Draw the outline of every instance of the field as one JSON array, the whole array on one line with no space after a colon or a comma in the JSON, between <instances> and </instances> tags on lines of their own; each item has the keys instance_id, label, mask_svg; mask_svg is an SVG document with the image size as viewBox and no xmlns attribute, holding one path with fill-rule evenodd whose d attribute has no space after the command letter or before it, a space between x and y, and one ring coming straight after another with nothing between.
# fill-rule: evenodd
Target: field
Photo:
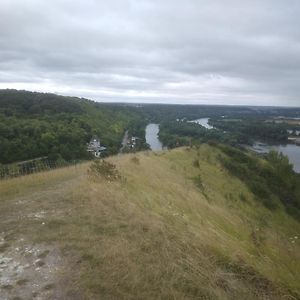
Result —
<instances>
[{"instance_id":1,"label":"field","mask_svg":"<svg viewBox=\"0 0 300 300\"><path fill-rule=\"evenodd\" d=\"M8 299L194 299L300 299L300 249L299 242L300 224L281 209L270 211L255 200L253 195L243 183L228 173L219 162L220 149L202 144L198 149L182 148L161 152L143 152L112 157L107 160L117 166L118 176L114 178L88 175L89 163L39 173L0 182L0 292Z\"/></svg>"}]
</instances>

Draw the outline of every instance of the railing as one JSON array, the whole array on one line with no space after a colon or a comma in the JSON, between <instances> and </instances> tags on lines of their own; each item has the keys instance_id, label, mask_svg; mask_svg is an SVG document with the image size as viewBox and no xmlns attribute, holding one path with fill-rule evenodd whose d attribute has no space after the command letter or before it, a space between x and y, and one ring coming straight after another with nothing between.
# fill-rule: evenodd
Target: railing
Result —
<instances>
[{"instance_id":1,"label":"railing","mask_svg":"<svg viewBox=\"0 0 300 300\"><path fill-rule=\"evenodd\" d=\"M45 171L63 167L67 166L76 165L82 161L77 160L67 161L62 160L56 161L52 161L46 158L40 158L42 159L38 159L27 161L6 165L0 165L0 180L3 180L15 177L23 176L26 175Z\"/></svg>"}]
</instances>

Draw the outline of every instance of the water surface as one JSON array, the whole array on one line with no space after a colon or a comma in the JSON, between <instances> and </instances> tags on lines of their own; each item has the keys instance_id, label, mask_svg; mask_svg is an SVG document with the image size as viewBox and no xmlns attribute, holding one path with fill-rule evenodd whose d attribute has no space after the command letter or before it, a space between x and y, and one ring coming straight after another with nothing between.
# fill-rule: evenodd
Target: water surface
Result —
<instances>
[{"instance_id":1,"label":"water surface","mask_svg":"<svg viewBox=\"0 0 300 300\"><path fill-rule=\"evenodd\" d=\"M213 126L212 126L208 124L209 118L202 118L198 119L190 121L188 122L195 123L196 123L208 129L213 129Z\"/></svg>"},{"instance_id":2,"label":"water surface","mask_svg":"<svg viewBox=\"0 0 300 300\"><path fill-rule=\"evenodd\" d=\"M146 126L146 133L145 135L146 141L150 146L151 150L156 151L162 150L163 148L163 146L158 137L159 129L159 124L158 124L151 123Z\"/></svg>"},{"instance_id":3,"label":"water surface","mask_svg":"<svg viewBox=\"0 0 300 300\"><path fill-rule=\"evenodd\" d=\"M292 163L294 168L294 172L300 173L300 146L294 145L295 144L277 145L273 145L262 143L257 142L251 147L255 152L260 153L267 153L272 150L277 150L275 151L281 152L289 158L290 163Z\"/></svg>"}]
</instances>

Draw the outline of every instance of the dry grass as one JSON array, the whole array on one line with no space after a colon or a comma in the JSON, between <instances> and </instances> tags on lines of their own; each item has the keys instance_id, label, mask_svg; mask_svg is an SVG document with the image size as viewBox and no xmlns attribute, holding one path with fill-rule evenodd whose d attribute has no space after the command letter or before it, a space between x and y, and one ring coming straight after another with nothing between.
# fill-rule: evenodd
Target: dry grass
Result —
<instances>
[{"instance_id":1,"label":"dry grass","mask_svg":"<svg viewBox=\"0 0 300 300\"><path fill-rule=\"evenodd\" d=\"M300 292L299 241L291 238L299 235L300 225L282 211L270 212L253 200L253 196L240 181L229 176L221 167L216 158L219 152L215 149L205 145L198 150L178 149L168 152L154 153L150 152L113 157L109 160L116 165L123 179L112 182L104 179L90 180L85 176L88 165L67 168L10 180L0 183L1 199L1 226L16 239L21 234L36 243L52 244L60 248L70 268L61 268L61 275L67 282L68 298L73 299L77 295L81 299L296 299ZM15 205L20 199L27 199L22 207L25 215L38 211L45 211L44 225L40 226L41 220L23 219L19 227L13 217L19 214ZM202 189L196 187L193 177L201 175ZM199 166L194 166L195 160L199 160Z\"/></svg>"}]
</instances>

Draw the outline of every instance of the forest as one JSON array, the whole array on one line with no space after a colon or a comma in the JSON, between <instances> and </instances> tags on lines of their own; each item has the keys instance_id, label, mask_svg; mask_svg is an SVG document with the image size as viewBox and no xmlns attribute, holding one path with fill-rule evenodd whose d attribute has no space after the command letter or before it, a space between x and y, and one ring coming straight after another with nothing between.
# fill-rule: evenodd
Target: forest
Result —
<instances>
[{"instance_id":1,"label":"forest","mask_svg":"<svg viewBox=\"0 0 300 300\"><path fill-rule=\"evenodd\" d=\"M0 90L0 163L4 164L47 156L51 161L62 160L88 159L90 157L86 150L86 144L93 135L99 135L102 144L108 149L104 155L108 155L117 153L120 147L122 136L127 128L136 134L142 134L141 138L144 139L143 129L145 126L145 120L130 107L121 105L100 104L83 98L67 97L50 94L11 90Z\"/></svg>"},{"instance_id":2,"label":"forest","mask_svg":"<svg viewBox=\"0 0 300 300\"><path fill-rule=\"evenodd\" d=\"M288 130L294 135L295 131L300 130L300 125L298 121L300 117L300 108L278 107L230 106L210 105L166 105L155 104L151 105L145 105L139 108L147 118L149 122L160 123L160 129L159 138L167 148L173 148L177 146L189 145L191 143L200 143L209 141L213 141L239 147L243 145L251 145L256 141L260 141L276 143L287 143L289 135ZM213 130L209 130L197 124L189 122L200 118L209 118L209 124L215 128Z\"/></svg>"},{"instance_id":3,"label":"forest","mask_svg":"<svg viewBox=\"0 0 300 300\"><path fill-rule=\"evenodd\" d=\"M140 139L135 151L148 149L145 139L145 128L148 123L154 122L160 124L160 139L167 148L213 141L233 146L250 145L256 140L270 140L277 142L286 143L288 138L287 130L299 130L296 119L300 117L300 109L292 108L267 107L223 106L200 105L126 104L101 103L82 98L61 96L53 94L13 90L0 90L0 164L7 164L39 158L46 158L52 161L62 161L83 160L91 158L86 149L86 145L94 134L99 136L102 144L107 150L102 154L106 156L118 153L124 133L127 129L130 136L135 136ZM188 121L208 116L214 129L208 130L201 126ZM290 118L293 122L278 122L279 117Z\"/></svg>"},{"instance_id":4,"label":"forest","mask_svg":"<svg viewBox=\"0 0 300 300\"><path fill-rule=\"evenodd\" d=\"M240 119L228 119L224 118L218 119L213 118L209 120L209 124L215 128L209 130L198 124L184 120L182 121L166 121L161 123L159 136L164 145L170 148L180 145L186 145L192 142L195 143L213 141L228 144L233 146L252 145L257 140L266 141L264 142L270 141L276 143L288 143L288 131L289 127L285 124L278 124L255 119L244 117Z\"/></svg>"}]
</instances>

